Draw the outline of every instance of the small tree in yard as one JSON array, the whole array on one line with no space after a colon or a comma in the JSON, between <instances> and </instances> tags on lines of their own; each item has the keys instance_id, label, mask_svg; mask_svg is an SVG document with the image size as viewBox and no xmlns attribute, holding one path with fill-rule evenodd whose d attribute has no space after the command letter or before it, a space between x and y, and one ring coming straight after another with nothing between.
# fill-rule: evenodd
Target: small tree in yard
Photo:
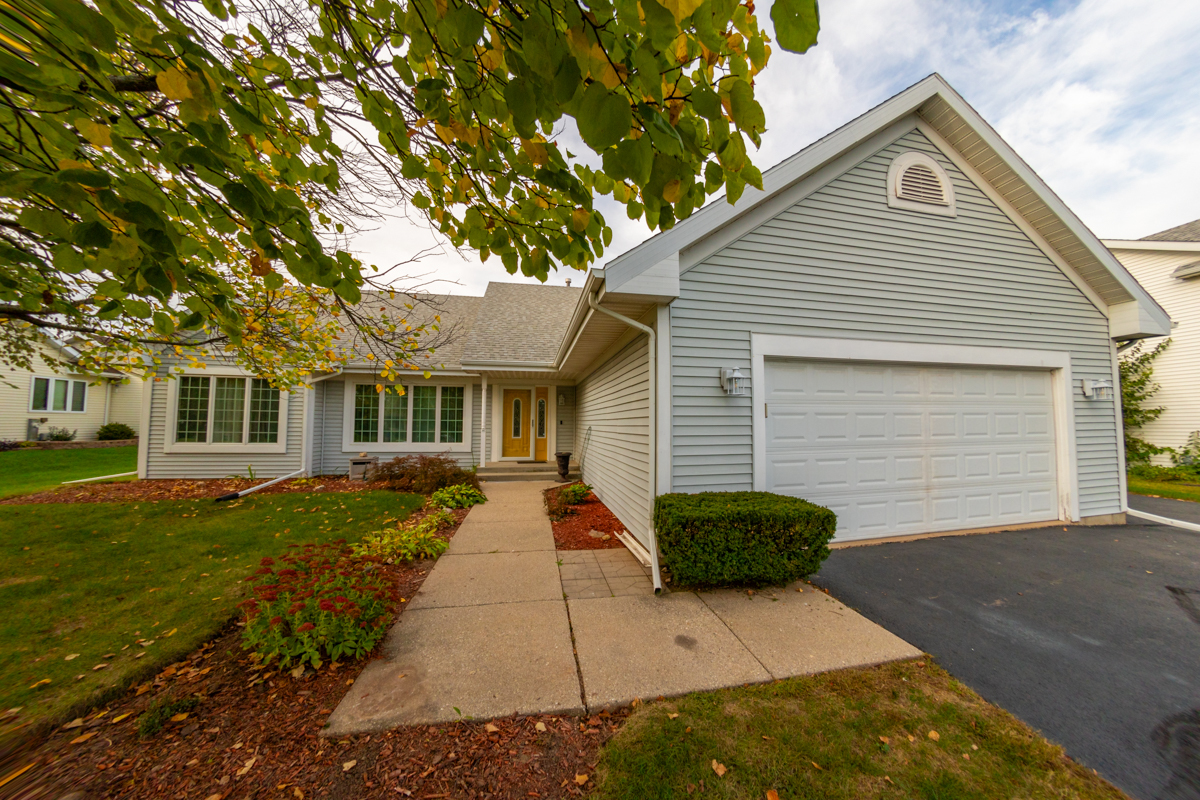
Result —
<instances>
[{"instance_id":1,"label":"small tree in yard","mask_svg":"<svg viewBox=\"0 0 1200 800\"><path fill-rule=\"evenodd\" d=\"M1170 346L1171 339L1167 339L1149 350L1144 350L1142 341L1135 344L1119 361L1122 412L1126 465L1147 464L1154 455L1171 452L1171 448L1157 446L1135 435L1143 426L1159 418L1165 410L1163 406L1152 407L1147 404L1161 386L1153 380L1153 361Z\"/></svg>"}]
</instances>

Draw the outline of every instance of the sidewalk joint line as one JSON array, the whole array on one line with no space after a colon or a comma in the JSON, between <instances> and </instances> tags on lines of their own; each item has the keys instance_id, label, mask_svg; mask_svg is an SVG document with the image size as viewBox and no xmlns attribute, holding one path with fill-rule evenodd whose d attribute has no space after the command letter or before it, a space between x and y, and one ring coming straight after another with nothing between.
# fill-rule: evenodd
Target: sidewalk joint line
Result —
<instances>
[{"instance_id":1,"label":"sidewalk joint line","mask_svg":"<svg viewBox=\"0 0 1200 800\"><path fill-rule=\"evenodd\" d=\"M761 660L758 656L741 638L732 628L712 607L699 592L693 592L718 621L727 628L734 637L762 668L766 674L770 676L772 680L778 680L774 674Z\"/></svg>"}]
</instances>

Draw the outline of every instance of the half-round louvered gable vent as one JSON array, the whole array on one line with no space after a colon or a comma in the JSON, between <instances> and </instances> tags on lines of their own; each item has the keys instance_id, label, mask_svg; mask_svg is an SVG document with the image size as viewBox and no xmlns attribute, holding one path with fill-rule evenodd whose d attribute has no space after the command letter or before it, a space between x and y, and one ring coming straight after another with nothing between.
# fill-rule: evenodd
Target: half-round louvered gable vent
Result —
<instances>
[{"instance_id":1,"label":"half-round louvered gable vent","mask_svg":"<svg viewBox=\"0 0 1200 800\"><path fill-rule=\"evenodd\" d=\"M953 186L947 173L939 163L927 154L913 151L896 157L889 168L887 194L889 207L947 216L956 216L956 210Z\"/></svg>"},{"instance_id":2,"label":"half-round louvered gable vent","mask_svg":"<svg viewBox=\"0 0 1200 800\"><path fill-rule=\"evenodd\" d=\"M918 163L904 169L900 177L898 195L903 198L918 202L933 203L943 205L947 204L945 187L937 174L927 165Z\"/></svg>"}]
</instances>

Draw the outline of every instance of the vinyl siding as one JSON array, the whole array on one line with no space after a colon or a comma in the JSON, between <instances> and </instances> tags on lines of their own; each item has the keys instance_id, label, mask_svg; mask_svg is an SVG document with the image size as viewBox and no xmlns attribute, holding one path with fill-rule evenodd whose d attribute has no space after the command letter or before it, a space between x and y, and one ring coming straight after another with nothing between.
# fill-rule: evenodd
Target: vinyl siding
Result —
<instances>
[{"instance_id":1,"label":"vinyl siding","mask_svg":"<svg viewBox=\"0 0 1200 800\"><path fill-rule=\"evenodd\" d=\"M1070 351L1073 379L1113 379L1107 319L1037 246L921 133L913 130L681 276L681 297L672 304L672 487L679 492L752 489L751 398L725 396L718 382L719 368L736 366L749 373L751 333L759 333ZM1117 423L1114 404L1084 400L1077 391L1075 411L1082 516L1120 512ZM885 185L891 159L910 150L928 153L947 170L955 187L958 215L954 219L887 207Z\"/></svg>"},{"instance_id":2,"label":"vinyl siding","mask_svg":"<svg viewBox=\"0 0 1200 800\"><path fill-rule=\"evenodd\" d=\"M47 433L50 427L64 428L77 432L76 440L83 441L95 440L98 428L104 424L105 410L105 382L94 377L65 373L56 373L39 354L34 357L33 369L29 371L6 369L0 375L0 440L26 440L27 420L46 418L47 422L39 425L40 433ZM87 382L85 412L30 411L31 388L35 377L67 379ZM113 383L110 392L109 421L125 423L137 431L139 424L142 382L134 377L128 384Z\"/></svg>"},{"instance_id":3,"label":"vinyl siding","mask_svg":"<svg viewBox=\"0 0 1200 800\"><path fill-rule=\"evenodd\" d=\"M302 445L304 406L304 391L289 394L286 425L282 426L286 436L286 453L165 453L164 446L167 430L168 379L164 378L147 384L144 390L152 392L149 432L144 443L147 448L147 479L209 479L238 475L247 476L251 467L256 478L277 477L295 472L303 467ZM159 374L165 375L174 362L165 358Z\"/></svg>"},{"instance_id":4,"label":"vinyl siding","mask_svg":"<svg viewBox=\"0 0 1200 800\"><path fill-rule=\"evenodd\" d=\"M364 451L370 456L377 456L382 462L409 454L403 451L372 451L370 443L355 443L353 452L343 452L345 393L345 380L327 380L315 385L316 404L314 416L313 467L316 474L329 475L343 475L349 473L349 459ZM471 450L451 453L461 466L468 468L479 464L479 443L481 399L480 385L466 379L454 385L467 385L471 392L471 418L465 422L469 425ZM427 454L431 451L421 451Z\"/></svg>"},{"instance_id":5,"label":"vinyl siding","mask_svg":"<svg viewBox=\"0 0 1200 800\"><path fill-rule=\"evenodd\" d=\"M1184 446L1189 434L1200 429L1200 279L1182 280L1171 275L1177 267L1200 260L1200 254L1147 251L1117 250L1113 253L1169 314L1175 324L1171 334L1171 346L1154 361L1154 379L1161 387L1149 402L1152 407L1162 406L1166 410L1157 420L1143 427L1137 435L1156 445L1175 448ZM1159 338L1144 341L1143 349L1152 348L1164 340ZM1167 465L1171 463L1168 454L1154 458L1156 463Z\"/></svg>"},{"instance_id":6,"label":"vinyl siding","mask_svg":"<svg viewBox=\"0 0 1200 800\"><path fill-rule=\"evenodd\" d=\"M649 381L647 336L640 335L609 358L577 385L577 415L576 440L582 449L582 479L592 485L597 496L645 546L649 547L648 532L650 521L649 492Z\"/></svg>"},{"instance_id":7,"label":"vinyl siding","mask_svg":"<svg viewBox=\"0 0 1200 800\"><path fill-rule=\"evenodd\" d=\"M552 400L557 410L557 424L555 448L557 452L573 452L577 422L576 417L576 388L572 386L560 386L552 389L556 397ZM565 405L558 406L557 396L565 396Z\"/></svg>"}]
</instances>

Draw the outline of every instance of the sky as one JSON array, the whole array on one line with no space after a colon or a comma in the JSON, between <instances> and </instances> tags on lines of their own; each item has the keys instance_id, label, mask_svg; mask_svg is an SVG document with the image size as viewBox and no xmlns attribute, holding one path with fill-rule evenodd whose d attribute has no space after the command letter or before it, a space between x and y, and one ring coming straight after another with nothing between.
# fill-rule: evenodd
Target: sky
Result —
<instances>
[{"instance_id":1,"label":"sky","mask_svg":"<svg viewBox=\"0 0 1200 800\"><path fill-rule=\"evenodd\" d=\"M768 129L753 162L764 170L933 72L939 72L983 117L1100 238L1137 238L1200 218L1200 52L1200 4L1192 0L1078 0L1072 3L1013 0L822 0L819 44L803 56L776 50L756 83L756 96L765 109ZM474 252L457 253L421 220L396 215L390 222L359 236L352 246L366 263L386 267L433 248L409 273L433 281L432 291L482 295L489 281L537 282L505 271L496 257L483 264ZM615 234L598 267L650 236L643 220L628 221L623 208L609 200L598 205ZM564 267L550 275L549 284L582 283L583 273ZM585 148L569 126L560 134L564 145L576 153ZM759 0L759 23L770 29L769 0Z\"/></svg>"}]
</instances>

